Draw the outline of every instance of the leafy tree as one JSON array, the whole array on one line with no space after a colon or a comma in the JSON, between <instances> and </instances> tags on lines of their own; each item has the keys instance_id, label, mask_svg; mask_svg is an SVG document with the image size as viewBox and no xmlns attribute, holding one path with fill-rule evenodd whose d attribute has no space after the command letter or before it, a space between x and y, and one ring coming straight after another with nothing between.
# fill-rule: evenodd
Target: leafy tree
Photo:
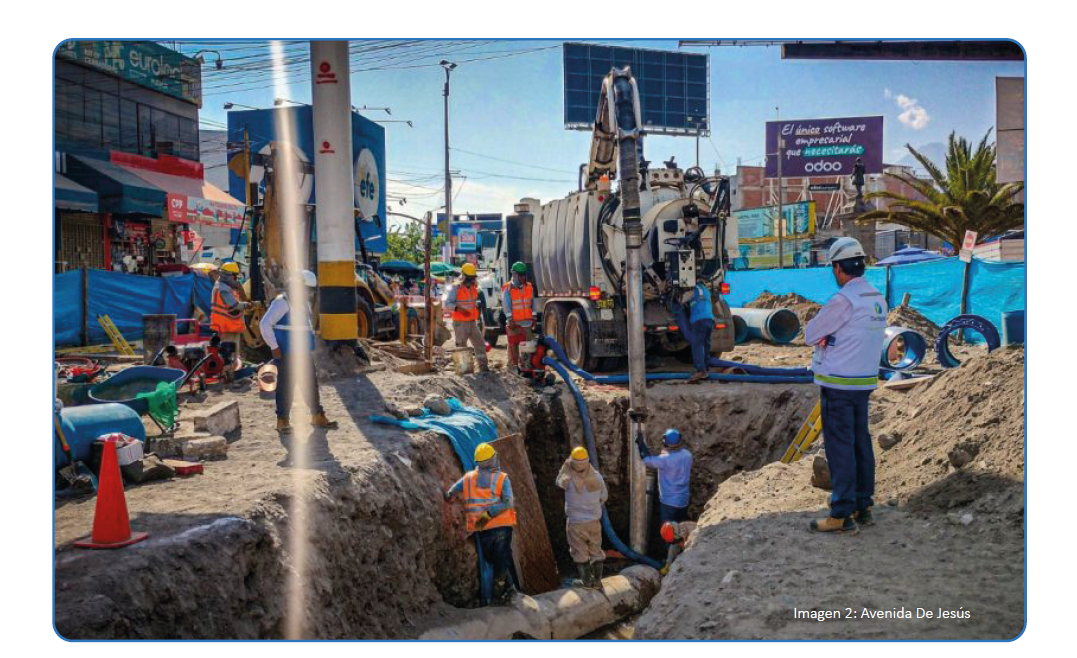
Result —
<instances>
[{"instance_id":1,"label":"leafy tree","mask_svg":"<svg viewBox=\"0 0 1077 658\"><path fill-rule=\"evenodd\" d=\"M891 203L887 210L873 210L859 216L856 221L860 223L888 221L936 236L958 248L962 244L966 230L977 231L979 241L1003 234L1008 230L1019 228L1024 223L1024 204L1014 200L1024 187L1023 183L998 184L996 180L995 145L989 142L990 129L974 150L965 138L950 134L944 170L906 143L906 148L929 174L930 181L903 173L885 173L916 190L923 198L910 198L888 191L879 191L866 194L865 199L888 199Z\"/></svg>"},{"instance_id":2,"label":"leafy tree","mask_svg":"<svg viewBox=\"0 0 1077 658\"><path fill-rule=\"evenodd\" d=\"M402 232L387 234L387 249L382 261L397 260L402 260L415 263L421 266L424 260L424 249L425 227L417 223L408 222ZM433 260L437 259L437 255L444 241L444 236L432 237Z\"/></svg>"}]
</instances>

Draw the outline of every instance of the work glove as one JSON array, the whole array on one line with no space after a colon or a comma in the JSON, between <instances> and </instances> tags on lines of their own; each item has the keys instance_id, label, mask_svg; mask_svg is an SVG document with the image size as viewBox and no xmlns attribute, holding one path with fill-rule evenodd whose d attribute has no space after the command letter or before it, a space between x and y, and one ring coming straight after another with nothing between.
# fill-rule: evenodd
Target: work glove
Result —
<instances>
[{"instance_id":1,"label":"work glove","mask_svg":"<svg viewBox=\"0 0 1077 658\"><path fill-rule=\"evenodd\" d=\"M475 523L476 530L483 530L487 524L491 519L490 515L486 512L483 512L478 518Z\"/></svg>"},{"instance_id":2,"label":"work glove","mask_svg":"<svg viewBox=\"0 0 1077 658\"><path fill-rule=\"evenodd\" d=\"M651 455L646 445L641 434L638 434L636 438L636 444L640 452L641 458L645 458Z\"/></svg>"},{"instance_id":3,"label":"work glove","mask_svg":"<svg viewBox=\"0 0 1077 658\"><path fill-rule=\"evenodd\" d=\"M659 571L660 575L665 576L667 575L670 569L670 564L667 563L661 567Z\"/></svg>"},{"instance_id":4,"label":"work glove","mask_svg":"<svg viewBox=\"0 0 1077 658\"><path fill-rule=\"evenodd\" d=\"M452 492L447 490L447 491L443 492L443 498L446 502L447 501L451 500L453 493Z\"/></svg>"}]
</instances>

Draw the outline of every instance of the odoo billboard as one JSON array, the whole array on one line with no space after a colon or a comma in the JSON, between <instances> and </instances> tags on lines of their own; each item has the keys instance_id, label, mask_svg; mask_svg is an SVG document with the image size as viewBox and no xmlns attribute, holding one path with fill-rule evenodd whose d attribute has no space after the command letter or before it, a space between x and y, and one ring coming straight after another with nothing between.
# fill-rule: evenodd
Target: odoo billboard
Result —
<instances>
[{"instance_id":1,"label":"odoo billboard","mask_svg":"<svg viewBox=\"0 0 1077 658\"><path fill-rule=\"evenodd\" d=\"M883 116L865 117L774 121L766 123L766 151L768 155L765 174L767 178L778 178L778 136L780 131L784 141L781 152L781 177L849 176L853 174L856 159L861 158L867 175L882 173L883 139Z\"/></svg>"}]
</instances>

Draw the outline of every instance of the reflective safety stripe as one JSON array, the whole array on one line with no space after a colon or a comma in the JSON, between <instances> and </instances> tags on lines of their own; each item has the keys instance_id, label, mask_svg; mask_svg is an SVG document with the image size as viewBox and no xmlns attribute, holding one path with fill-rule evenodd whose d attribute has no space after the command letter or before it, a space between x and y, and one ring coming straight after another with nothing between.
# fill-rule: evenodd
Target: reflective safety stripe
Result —
<instances>
[{"instance_id":1,"label":"reflective safety stripe","mask_svg":"<svg viewBox=\"0 0 1077 658\"><path fill-rule=\"evenodd\" d=\"M875 386L878 381L878 376L854 377L843 377L815 374L815 380L828 383L854 386L863 385Z\"/></svg>"}]
</instances>

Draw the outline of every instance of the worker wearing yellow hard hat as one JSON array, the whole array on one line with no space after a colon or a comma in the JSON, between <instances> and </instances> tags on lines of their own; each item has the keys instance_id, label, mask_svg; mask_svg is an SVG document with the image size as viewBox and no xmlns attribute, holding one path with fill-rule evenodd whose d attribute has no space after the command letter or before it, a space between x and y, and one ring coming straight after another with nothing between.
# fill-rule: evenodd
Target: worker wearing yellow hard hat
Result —
<instances>
[{"instance_id":1,"label":"worker wearing yellow hard hat","mask_svg":"<svg viewBox=\"0 0 1077 658\"><path fill-rule=\"evenodd\" d=\"M501 471L495 449L488 443L480 443L474 450L475 469L466 473L443 494L446 502L458 493L463 494L467 532L474 535L484 561L490 565L493 571L493 583L492 602L506 604L518 591L519 583L512 552L512 533L516 520L511 483L508 475Z\"/></svg>"},{"instance_id":2,"label":"worker wearing yellow hard hat","mask_svg":"<svg viewBox=\"0 0 1077 658\"><path fill-rule=\"evenodd\" d=\"M587 449L575 446L561 468L556 480L556 485L565 490L565 509L567 520L566 532L571 557L576 564L579 575L578 584L588 588L601 589L605 554L602 548L602 537L601 522L603 506L608 497L608 491L603 478L590 462Z\"/></svg>"},{"instance_id":3,"label":"worker wearing yellow hard hat","mask_svg":"<svg viewBox=\"0 0 1077 658\"><path fill-rule=\"evenodd\" d=\"M218 333L222 344L230 342L233 356L224 366L222 375L225 382L231 382L235 371L241 364L242 335L246 328L243 316L244 309L247 305L246 296L238 280L240 268L237 262L230 261L220 265L218 278L214 284L211 297L211 313L210 320L211 328Z\"/></svg>"},{"instance_id":4,"label":"worker wearing yellow hard hat","mask_svg":"<svg viewBox=\"0 0 1077 658\"><path fill-rule=\"evenodd\" d=\"M451 288L446 296L444 308L451 311L453 329L456 348L465 348L470 343L481 372L487 372L489 368L486 352L486 346L480 322L480 294L476 278L477 272L474 264L466 263L461 268L463 280Z\"/></svg>"}]
</instances>

